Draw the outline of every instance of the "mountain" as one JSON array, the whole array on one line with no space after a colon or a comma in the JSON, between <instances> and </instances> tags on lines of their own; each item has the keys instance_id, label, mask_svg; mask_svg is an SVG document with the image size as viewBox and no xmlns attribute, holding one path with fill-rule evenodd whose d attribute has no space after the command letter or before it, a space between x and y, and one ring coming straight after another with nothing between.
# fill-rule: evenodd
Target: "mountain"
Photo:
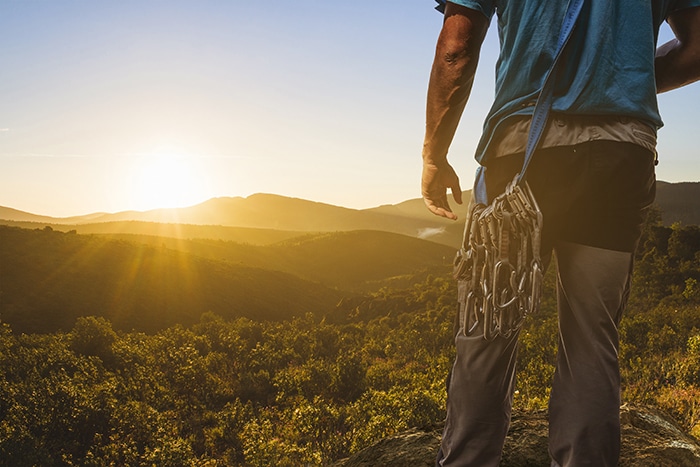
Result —
<instances>
[{"instance_id":1,"label":"mountain","mask_svg":"<svg viewBox=\"0 0 700 467\"><path fill-rule=\"evenodd\" d=\"M367 211L386 215L399 216L411 218L428 218L433 216L427 209L425 204L422 198L417 198L391 205L382 205L378 207L367 209ZM465 191L463 194L465 204L459 205L452 203L452 208L459 214L461 211L466 212L466 204L469 200L471 195L471 191Z\"/></svg>"},{"instance_id":2,"label":"mountain","mask_svg":"<svg viewBox=\"0 0 700 467\"><path fill-rule=\"evenodd\" d=\"M62 218L53 217L33 214L7 207L0 206L0 219L19 222L32 222L48 224L54 223L61 224L75 224L87 222L105 215L105 213L94 213L82 216L78 216Z\"/></svg>"},{"instance_id":3,"label":"mountain","mask_svg":"<svg viewBox=\"0 0 700 467\"><path fill-rule=\"evenodd\" d=\"M680 222L684 225L700 225L700 182L687 182L677 183L657 182L657 188L656 203L660 208L664 225L670 225L676 222Z\"/></svg>"},{"instance_id":4,"label":"mountain","mask_svg":"<svg viewBox=\"0 0 700 467\"><path fill-rule=\"evenodd\" d=\"M324 232L362 230L378 230L397 233L414 237L429 238L434 241L453 246L458 245L461 237L461 227L456 227L454 222L434 216L425 209L407 212L399 206L395 209L383 208L361 210L345 208L322 203L270 194L256 194L248 197L215 198L194 206L183 208L163 209L141 212L132 211L109 214L99 213L87 216L67 218L54 218L29 214L7 208L0 208L0 217L6 225L11 222L35 222L65 231L74 230L80 233L91 233L109 226L116 228L112 232L144 234L144 226L135 224L125 225L125 221L134 221L176 225L189 224L269 230L300 232ZM97 228L97 224L108 224ZM26 224L20 224L24 227L31 227ZM203 238L196 234L194 238ZM184 237L177 233L178 238Z\"/></svg>"},{"instance_id":5,"label":"mountain","mask_svg":"<svg viewBox=\"0 0 700 467\"><path fill-rule=\"evenodd\" d=\"M0 219L4 219L8 220L24 222L54 222L55 218L44 216L37 215L6 207L0 207Z\"/></svg>"},{"instance_id":6,"label":"mountain","mask_svg":"<svg viewBox=\"0 0 700 467\"><path fill-rule=\"evenodd\" d=\"M354 230L382 230L416 237L427 232L440 232L451 222L434 216L427 211L408 215L402 211L390 212L386 210L357 210L316 202L270 194L257 194L244 198L215 198L195 206L184 208L150 211L141 213L129 212L101 216L93 220L99 222L125 220L133 220L208 225L216 225L252 228L312 232L349 231Z\"/></svg>"},{"instance_id":7,"label":"mountain","mask_svg":"<svg viewBox=\"0 0 700 467\"><path fill-rule=\"evenodd\" d=\"M267 244L302 233L365 230L378 230L431 240L455 248L459 247L470 191L464 191L464 205L452 204L461 219L456 222L437 217L428 212L422 200L418 198L395 204L360 210L300 199L268 194L254 194L246 198L238 197L215 198L194 206L183 208L161 209L142 212L130 211L111 214L100 213L68 218L53 218L0 207L0 219L6 224L13 222L35 222L65 231L74 230L80 233L124 233L166 236L181 238L215 238L257 244ZM679 221L686 225L700 223L700 182L669 183L659 181L657 187L657 201L665 226ZM249 232L226 230L233 227L258 230ZM194 226L213 226L204 229ZM291 232L280 235L281 230ZM172 226L161 229L159 225ZM257 240L256 235L265 240Z\"/></svg>"},{"instance_id":8,"label":"mountain","mask_svg":"<svg viewBox=\"0 0 700 467\"><path fill-rule=\"evenodd\" d=\"M122 234L109 236L116 238L157 247L161 246L210 259L230 262L240 265L284 272L337 289L356 291L373 291L386 281L399 282L401 278L423 273L434 273L443 274L449 272L454 254L454 248L440 244L394 233L377 231L348 231L303 235L276 243L264 245L242 244L234 242L208 239L184 239Z\"/></svg>"}]
</instances>

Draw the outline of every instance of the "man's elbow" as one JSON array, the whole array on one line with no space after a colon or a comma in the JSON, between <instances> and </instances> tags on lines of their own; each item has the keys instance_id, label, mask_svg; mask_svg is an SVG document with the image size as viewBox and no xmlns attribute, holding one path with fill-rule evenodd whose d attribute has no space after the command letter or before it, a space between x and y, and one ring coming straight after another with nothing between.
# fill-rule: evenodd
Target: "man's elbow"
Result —
<instances>
[{"instance_id":1,"label":"man's elbow","mask_svg":"<svg viewBox=\"0 0 700 467\"><path fill-rule=\"evenodd\" d=\"M455 40L445 40L439 45L437 53L437 59L442 62L445 66L452 68L459 68L468 69L474 67L478 59L479 49L472 46L465 41Z\"/></svg>"},{"instance_id":2,"label":"man's elbow","mask_svg":"<svg viewBox=\"0 0 700 467\"><path fill-rule=\"evenodd\" d=\"M477 62L479 54L488 26L488 20L481 13L452 3L448 3L445 19L438 41L437 52L437 58L447 65L472 64Z\"/></svg>"}]
</instances>

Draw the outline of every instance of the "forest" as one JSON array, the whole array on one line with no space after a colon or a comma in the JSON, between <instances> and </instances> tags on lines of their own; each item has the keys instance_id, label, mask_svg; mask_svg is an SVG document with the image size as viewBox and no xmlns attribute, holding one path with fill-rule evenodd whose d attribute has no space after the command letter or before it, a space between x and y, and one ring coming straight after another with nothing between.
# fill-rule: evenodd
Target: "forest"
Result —
<instances>
[{"instance_id":1,"label":"forest","mask_svg":"<svg viewBox=\"0 0 700 467\"><path fill-rule=\"evenodd\" d=\"M416 273L413 280L390 281L372 291L343 296L340 302L323 310L302 310L265 320L242 314L200 313L198 319L140 330L112 323L111 316L96 309L73 316L71 322L44 332L20 331L4 318L0 328L0 465L7 466L315 466L328 465L387 436L409 428L437 426L444 418L445 381L453 356L452 335L456 290L449 272L429 273ZM671 414L689 433L700 437L700 227L677 224L665 228L656 214L649 219L637 254L632 294L621 328L621 363L625 403L653 405ZM542 309L528 318L520 337L515 411L533 411L546 409L556 349L557 333L553 286L555 277L550 267ZM71 242L69 233L26 230L60 241ZM24 316L23 326L42 318Z\"/></svg>"}]
</instances>

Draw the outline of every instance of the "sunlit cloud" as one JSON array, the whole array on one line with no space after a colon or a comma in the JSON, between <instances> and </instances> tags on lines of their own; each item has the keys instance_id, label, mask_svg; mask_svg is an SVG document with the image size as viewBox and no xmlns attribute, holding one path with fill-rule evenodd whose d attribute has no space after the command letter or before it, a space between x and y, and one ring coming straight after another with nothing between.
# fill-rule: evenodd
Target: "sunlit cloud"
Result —
<instances>
[{"instance_id":1,"label":"sunlit cloud","mask_svg":"<svg viewBox=\"0 0 700 467\"><path fill-rule=\"evenodd\" d=\"M434 236L442 234L446 231L444 227L437 227L435 228L428 228L420 229L417 235L418 238L423 239L427 239Z\"/></svg>"},{"instance_id":2,"label":"sunlit cloud","mask_svg":"<svg viewBox=\"0 0 700 467\"><path fill-rule=\"evenodd\" d=\"M9 128L0 128L0 133L7 132L11 131L10 130Z\"/></svg>"}]
</instances>

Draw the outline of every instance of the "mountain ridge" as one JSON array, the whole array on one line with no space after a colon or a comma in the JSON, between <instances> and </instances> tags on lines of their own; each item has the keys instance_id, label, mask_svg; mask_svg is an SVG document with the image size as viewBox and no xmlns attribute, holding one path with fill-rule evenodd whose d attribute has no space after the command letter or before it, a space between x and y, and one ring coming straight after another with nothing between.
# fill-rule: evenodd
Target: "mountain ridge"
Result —
<instances>
[{"instance_id":1,"label":"mountain ridge","mask_svg":"<svg viewBox=\"0 0 700 467\"><path fill-rule=\"evenodd\" d=\"M0 207L0 218L7 222L28 222L43 223L62 230L75 230L81 233L86 233L80 226L88 224L95 225L110 222L148 222L178 224L209 225L255 229L292 231L301 233L364 230L380 230L420 238L428 238L433 241L456 247L461 236L461 227L455 222L434 216L426 209L421 214L414 208L412 214L407 215L406 210L390 213L391 208L376 208L362 210L347 208L319 202L268 194L260 193L245 198L237 197L214 198L190 207L162 209L142 212L128 211L112 214L82 216L69 218L55 218L37 215Z\"/></svg>"},{"instance_id":2,"label":"mountain ridge","mask_svg":"<svg viewBox=\"0 0 700 467\"><path fill-rule=\"evenodd\" d=\"M700 225L700 182L688 182L672 183L657 181L656 205L660 206L663 224L669 226L676 222L679 222L684 225Z\"/></svg>"},{"instance_id":3,"label":"mountain ridge","mask_svg":"<svg viewBox=\"0 0 700 467\"><path fill-rule=\"evenodd\" d=\"M463 191L464 205L451 205L461 219L456 222L432 215L426 208L421 198L410 199L396 204L388 204L366 209L353 209L305 199L265 193L258 193L245 197L218 197L187 207L111 213L95 213L79 216L60 218L38 215L0 206L0 219L9 222L28 222L43 223L63 230L70 228L85 232L80 226L92 225L94 230L100 230L93 226L121 222L143 222L180 225L204 225L293 232L297 233L363 230L379 230L426 239L457 248L461 239L463 224L471 191ZM700 182L683 182L673 183L658 181L656 203L659 207L664 225L670 225L677 222L687 225L700 225ZM132 229L122 233L139 233Z\"/></svg>"}]
</instances>

